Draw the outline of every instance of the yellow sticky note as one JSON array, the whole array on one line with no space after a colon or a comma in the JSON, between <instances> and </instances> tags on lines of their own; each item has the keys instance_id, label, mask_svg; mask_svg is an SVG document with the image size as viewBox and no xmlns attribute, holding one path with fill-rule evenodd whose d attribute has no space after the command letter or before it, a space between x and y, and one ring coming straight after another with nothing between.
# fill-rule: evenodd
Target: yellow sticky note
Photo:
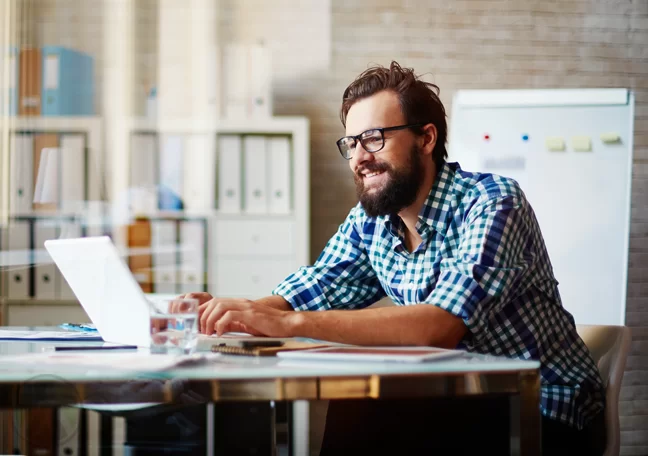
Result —
<instances>
[{"instance_id":1,"label":"yellow sticky note","mask_svg":"<svg viewBox=\"0 0 648 456\"><path fill-rule=\"evenodd\" d=\"M572 139L572 146L575 151L588 152L592 150L591 145L591 138L587 136L573 136Z\"/></svg>"},{"instance_id":2,"label":"yellow sticky note","mask_svg":"<svg viewBox=\"0 0 648 456\"><path fill-rule=\"evenodd\" d=\"M616 143L620 142L620 136L618 133L614 132L608 132L604 133L601 133L600 138L601 139L603 143Z\"/></svg>"},{"instance_id":3,"label":"yellow sticky note","mask_svg":"<svg viewBox=\"0 0 648 456\"><path fill-rule=\"evenodd\" d=\"M565 142L563 138L561 137L546 137L545 142L546 146L549 151L564 151L565 149Z\"/></svg>"}]
</instances>

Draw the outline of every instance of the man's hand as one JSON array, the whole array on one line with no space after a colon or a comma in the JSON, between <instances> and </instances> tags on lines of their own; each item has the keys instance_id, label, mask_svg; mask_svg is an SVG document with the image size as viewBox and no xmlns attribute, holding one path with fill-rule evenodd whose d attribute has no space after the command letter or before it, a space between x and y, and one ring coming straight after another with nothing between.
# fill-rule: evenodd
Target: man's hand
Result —
<instances>
[{"instance_id":1,"label":"man's hand","mask_svg":"<svg viewBox=\"0 0 648 456\"><path fill-rule=\"evenodd\" d=\"M270 306L245 299L213 298L199 305L199 314L200 332L210 335L215 333L219 336L227 332L245 332L258 336L281 337L293 337L295 319L299 317L297 312L277 309Z\"/></svg>"}]
</instances>

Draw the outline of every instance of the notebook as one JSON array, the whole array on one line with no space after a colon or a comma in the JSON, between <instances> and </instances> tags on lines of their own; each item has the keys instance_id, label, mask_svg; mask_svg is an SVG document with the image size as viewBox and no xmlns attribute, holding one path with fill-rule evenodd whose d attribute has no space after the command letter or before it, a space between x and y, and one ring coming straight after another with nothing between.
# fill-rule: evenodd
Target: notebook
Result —
<instances>
[{"instance_id":1,"label":"notebook","mask_svg":"<svg viewBox=\"0 0 648 456\"><path fill-rule=\"evenodd\" d=\"M275 356L279 353L290 351L305 350L317 348L321 348L329 346L325 344L318 344L310 342L293 341L285 342L277 346L244 346L222 345L213 345L211 349L212 352L226 354L248 356Z\"/></svg>"}]
</instances>

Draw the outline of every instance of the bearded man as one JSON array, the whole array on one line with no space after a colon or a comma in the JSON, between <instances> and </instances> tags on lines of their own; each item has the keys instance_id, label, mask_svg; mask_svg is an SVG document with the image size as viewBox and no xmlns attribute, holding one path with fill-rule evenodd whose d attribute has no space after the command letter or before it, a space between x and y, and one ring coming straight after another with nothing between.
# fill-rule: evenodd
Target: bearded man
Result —
<instances>
[{"instance_id":1,"label":"bearded man","mask_svg":"<svg viewBox=\"0 0 648 456\"><path fill-rule=\"evenodd\" d=\"M268 297L256 300L217 298L203 292L188 295L200 299L200 330L206 334L240 331L275 337L297 336L357 345L412 345L459 348L478 353L540 361L543 454L601 454L604 443L604 390L596 365L576 330L573 316L563 307L545 244L535 214L516 181L501 176L463 171L457 163L446 163L446 112L438 96L438 87L420 80L412 71L393 62L389 68L377 66L365 71L345 90L340 115L347 134L336 142L339 151L353 172L359 201L333 236L314 265L303 267L283 281ZM495 434L489 419L495 413L493 407L484 415L465 416L419 399L413 402L388 403L365 401L341 401L330 406L323 449L338 455L341 449L358 450L449 449L455 455L461 444L473 444L473 449L494 449L486 439ZM366 308L387 295L397 306ZM472 418L473 432L464 430ZM449 447L437 445L441 438Z\"/></svg>"}]
</instances>

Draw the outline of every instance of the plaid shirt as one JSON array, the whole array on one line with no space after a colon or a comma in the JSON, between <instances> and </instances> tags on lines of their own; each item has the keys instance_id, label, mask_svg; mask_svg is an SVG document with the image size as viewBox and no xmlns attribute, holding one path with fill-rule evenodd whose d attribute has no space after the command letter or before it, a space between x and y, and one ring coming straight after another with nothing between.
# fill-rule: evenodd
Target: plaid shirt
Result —
<instances>
[{"instance_id":1,"label":"plaid shirt","mask_svg":"<svg viewBox=\"0 0 648 456\"><path fill-rule=\"evenodd\" d=\"M459 347L474 352L524 359L532 359L541 361L541 410L544 416L581 428L604 407L604 391L599 373L587 348L577 334L573 317L563 308L549 258L535 215L524 194L514 180L495 175L464 172L457 163L446 163L439 172L433 188L420 213L416 228L423 242L411 253L405 248L402 223L398 216L369 218L359 204L353 209L313 266L303 267L283 281L272 293L283 296L297 310L360 309L368 306L387 295L397 305L432 304L462 318L468 330Z\"/></svg>"}]
</instances>

